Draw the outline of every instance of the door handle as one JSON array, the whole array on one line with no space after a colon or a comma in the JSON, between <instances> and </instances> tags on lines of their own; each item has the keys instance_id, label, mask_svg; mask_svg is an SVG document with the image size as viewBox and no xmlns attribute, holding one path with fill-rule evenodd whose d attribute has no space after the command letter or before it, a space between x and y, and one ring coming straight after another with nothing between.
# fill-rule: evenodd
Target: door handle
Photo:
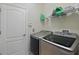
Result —
<instances>
[{"instance_id":1,"label":"door handle","mask_svg":"<svg viewBox=\"0 0 79 59\"><path fill-rule=\"evenodd\" d=\"M1 36L1 32L0 30L0 34Z\"/></svg>"},{"instance_id":2,"label":"door handle","mask_svg":"<svg viewBox=\"0 0 79 59\"><path fill-rule=\"evenodd\" d=\"M1 13L1 9L0 7L0 11Z\"/></svg>"},{"instance_id":3,"label":"door handle","mask_svg":"<svg viewBox=\"0 0 79 59\"><path fill-rule=\"evenodd\" d=\"M23 36L26 36L26 34L23 34Z\"/></svg>"}]
</instances>

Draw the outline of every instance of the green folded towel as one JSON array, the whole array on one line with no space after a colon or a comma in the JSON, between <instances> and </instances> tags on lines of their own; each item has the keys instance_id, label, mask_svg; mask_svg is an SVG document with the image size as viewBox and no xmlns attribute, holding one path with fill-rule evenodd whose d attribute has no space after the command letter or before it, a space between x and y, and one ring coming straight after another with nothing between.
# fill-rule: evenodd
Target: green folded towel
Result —
<instances>
[{"instance_id":1,"label":"green folded towel","mask_svg":"<svg viewBox=\"0 0 79 59\"><path fill-rule=\"evenodd\" d=\"M41 14L40 16L40 20L41 22L45 22L45 18L44 14Z\"/></svg>"},{"instance_id":2,"label":"green folded towel","mask_svg":"<svg viewBox=\"0 0 79 59\"><path fill-rule=\"evenodd\" d=\"M62 7L57 7L55 10L55 15L57 16L61 16L62 15L64 11Z\"/></svg>"}]
</instances>

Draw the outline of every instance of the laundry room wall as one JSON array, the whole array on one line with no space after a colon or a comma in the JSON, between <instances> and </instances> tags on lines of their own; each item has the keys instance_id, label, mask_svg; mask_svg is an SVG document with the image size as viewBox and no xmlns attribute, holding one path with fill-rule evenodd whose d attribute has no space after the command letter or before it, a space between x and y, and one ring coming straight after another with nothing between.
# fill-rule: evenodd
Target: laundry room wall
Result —
<instances>
[{"instance_id":1,"label":"laundry room wall","mask_svg":"<svg viewBox=\"0 0 79 59\"><path fill-rule=\"evenodd\" d=\"M32 34L33 33L38 32L42 30L42 24L40 22L40 15L42 12L42 4L28 4L29 8L28 6L29 12L29 17L28 15L29 19L29 25L32 27L28 27L32 30L30 30Z\"/></svg>"},{"instance_id":2,"label":"laundry room wall","mask_svg":"<svg viewBox=\"0 0 79 59\"><path fill-rule=\"evenodd\" d=\"M57 17L55 18L50 19L49 17L52 13L53 9L55 9L57 7L64 7L62 8L69 6L78 7L79 4L71 3L46 3L45 5L44 3L44 8L43 12L47 18L49 18L45 24L44 27L45 30L56 31L61 31L65 29L66 31L66 29L71 31L69 32L74 32L79 34L79 14L76 13L69 16L58 17L57 19Z\"/></svg>"}]
</instances>

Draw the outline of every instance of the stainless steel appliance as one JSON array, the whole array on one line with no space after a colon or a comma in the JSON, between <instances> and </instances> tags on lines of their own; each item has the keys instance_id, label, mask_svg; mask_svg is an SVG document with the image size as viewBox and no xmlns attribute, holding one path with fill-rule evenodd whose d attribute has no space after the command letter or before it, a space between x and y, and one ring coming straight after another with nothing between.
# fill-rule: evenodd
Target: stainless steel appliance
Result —
<instances>
[{"instance_id":1,"label":"stainless steel appliance","mask_svg":"<svg viewBox=\"0 0 79 59\"><path fill-rule=\"evenodd\" d=\"M73 55L73 54L78 54L78 50L77 50L78 48L77 48L78 47L78 36L75 34L74 33L71 33L71 34L63 34L62 32L56 32L52 34L47 35L47 36L43 37L44 40L43 41L41 41L41 46L43 46L41 47L40 51L43 51L40 54L54 54L54 55L61 55L62 53L63 55ZM44 41L45 40L45 41ZM48 43L49 42L49 43Z\"/></svg>"},{"instance_id":2,"label":"stainless steel appliance","mask_svg":"<svg viewBox=\"0 0 79 59\"><path fill-rule=\"evenodd\" d=\"M78 35L74 33L67 33L65 34L63 32L49 32L49 31L47 32L47 31L42 31L43 32L35 33L35 34L32 34L33 37L35 38L35 40L38 40L39 43L40 44L34 45L34 47L33 46L31 48L34 48L33 50L31 50L32 51L32 53L39 52L38 54L40 54L40 55L46 55L47 54L47 55L50 55L51 54L51 55L74 55L74 54L79 54L77 53L79 51L77 50L78 49L78 42L79 42L78 38L79 38ZM37 48L34 48L36 46L38 45L39 47L38 47L38 51L34 49L37 49ZM33 50L35 50L35 52L33 52ZM31 41L32 43L33 41ZM32 40L32 39L31 40ZM31 44L32 45L32 44Z\"/></svg>"},{"instance_id":3,"label":"stainless steel appliance","mask_svg":"<svg viewBox=\"0 0 79 59\"><path fill-rule=\"evenodd\" d=\"M37 33L35 33L30 35L30 40L31 38L30 43L30 52L31 50L32 54L37 55L41 54L39 53L40 49L39 45L40 47L40 38L45 36L51 33L48 31L41 31Z\"/></svg>"}]
</instances>

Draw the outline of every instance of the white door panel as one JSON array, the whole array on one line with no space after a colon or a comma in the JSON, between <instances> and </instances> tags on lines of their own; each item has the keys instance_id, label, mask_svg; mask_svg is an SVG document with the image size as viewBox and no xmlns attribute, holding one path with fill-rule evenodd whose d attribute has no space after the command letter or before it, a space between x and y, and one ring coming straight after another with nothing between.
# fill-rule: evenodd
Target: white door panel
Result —
<instances>
[{"instance_id":1,"label":"white door panel","mask_svg":"<svg viewBox=\"0 0 79 59\"><path fill-rule=\"evenodd\" d=\"M6 9L6 36L9 37L21 36L21 35L25 34L25 10L20 8L16 8L11 6L8 6Z\"/></svg>"},{"instance_id":2,"label":"white door panel","mask_svg":"<svg viewBox=\"0 0 79 59\"><path fill-rule=\"evenodd\" d=\"M5 40L8 42L12 42L16 41L23 40L26 38L21 36L20 37L16 37L6 38Z\"/></svg>"},{"instance_id":3,"label":"white door panel","mask_svg":"<svg viewBox=\"0 0 79 59\"><path fill-rule=\"evenodd\" d=\"M25 40L19 40L17 41L11 42L7 42L7 54L12 54L19 53L19 51L25 51Z\"/></svg>"},{"instance_id":4,"label":"white door panel","mask_svg":"<svg viewBox=\"0 0 79 59\"><path fill-rule=\"evenodd\" d=\"M28 43L27 45L28 41L28 36L27 36L28 30L26 29L28 29L26 21L27 21L27 16L26 12L27 14L26 9L22 9L22 8L9 5L3 5L4 12L3 10L4 14L3 13L4 18L3 16L4 20L4 28L5 38L6 44L5 42L6 46L5 49L6 47L5 51L6 49L6 54L12 55L13 54L25 54L26 51L27 53L28 47ZM24 37L24 33L25 35L26 33L27 35L25 36ZM27 30L27 32L27 33L26 32Z\"/></svg>"}]
</instances>

